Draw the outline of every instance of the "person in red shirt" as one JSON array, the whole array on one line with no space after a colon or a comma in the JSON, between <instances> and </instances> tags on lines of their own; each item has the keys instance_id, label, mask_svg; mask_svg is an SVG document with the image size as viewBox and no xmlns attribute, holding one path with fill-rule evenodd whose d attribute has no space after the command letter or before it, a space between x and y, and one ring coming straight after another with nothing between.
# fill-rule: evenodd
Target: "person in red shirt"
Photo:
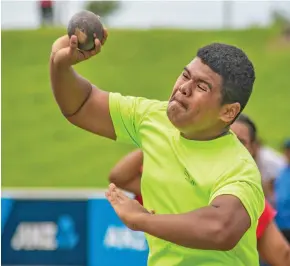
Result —
<instances>
[{"instance_id":1,"label":"person in red shirt","mask_svg":"<svg viewBox=\"0 0 290 266\"><path fill-rule=\"evenodd\" d=\"M259 219L256 233L257 237L257 249L262 260L272 266L290 266L290 247L284 237L275 224L274 220L276 212L266 200L264 211ZM120 160L112 170L109 176L110 183L113 183L120 188L136 195L135 198L141 204L143 204L141 193L141 180L143 164L143 154L141 150L135 150ZM256 126L250 118L243 114L241 114L231 127L231 129L251 154L254 158L255 148L255 143L257 135Z\"/></svg>"},{"instance_id":2,"label":"person in red shirt","mask_svg":"<svg viewBox=\"0 0 290 266\"><path fill-rule=\"evenodd\" d=\"M259 219L259 223L257 227L256 236L257 234L257 239L260 239L263 235L268 225L274 220L276 213L276 212L274 209L266 199L265 204L265 208L262 214Z\"/></svg>"},{"instance_id":3,"label":"person in red shirt","mask_svg":"<svg viewBox=\"0 0 290 266\"><path fill-rule=\"evenodd\" d=\"M48 24L52 25L53 23L54 10L53 7L54 4L52 0L45 0L47 1L41 0L43 1L39 1L39 3L41 14L41 22L42 26L46 26L44 25Z\"/></svg>"}]
</instances>

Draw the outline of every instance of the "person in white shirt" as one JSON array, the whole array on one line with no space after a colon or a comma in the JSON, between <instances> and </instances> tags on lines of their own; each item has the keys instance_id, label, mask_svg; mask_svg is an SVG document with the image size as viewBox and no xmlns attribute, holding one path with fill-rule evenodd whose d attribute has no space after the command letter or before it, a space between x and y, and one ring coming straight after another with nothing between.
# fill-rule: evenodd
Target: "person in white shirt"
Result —
<instances>
[{"instance_id":1,"label":"person in white shirt","mask_svg":"<svg viewBox=\"0 0 290 266\"><path fill-rule=\"evenodd\" d=\"M279 174L282 169L286 166L287 162L285 157L277 151L270 147L265 145L258 140L256 144L255 158L256 162L261 174L265 196L273 205L275 204L274 199L274 182L276 178Z\"/></svg>"}]
</instances>

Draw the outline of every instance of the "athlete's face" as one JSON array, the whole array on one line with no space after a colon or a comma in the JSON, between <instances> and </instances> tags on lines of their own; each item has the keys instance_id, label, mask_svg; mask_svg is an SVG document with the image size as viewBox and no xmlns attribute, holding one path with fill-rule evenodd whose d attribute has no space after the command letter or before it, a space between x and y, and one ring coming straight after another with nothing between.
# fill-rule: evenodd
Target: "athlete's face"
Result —
<instances>
[{"instance_id":1,"label":"athlete's face","mask_svg":"<svg viewBox=\"0 0 290 266\"><path fill-rule=\"evenodd\" d=\"M222 80L221 76L216 73L212 70L197 57L186 66L181 74L178 78L174 86L172 94L169 100L167 111L167 115L174 126L184 133L209 131L213 128L221 127L225 124L233 120L239 111L239 104L234 104L221 105L221 96ZM237 105L238 105L238 110L236 110Z\"/></svg>"},{"instance_id":2,"label":"athlete's face","mask_svg":"<svg viewBox=\"0 0 290 266\"><path fill-rule=\"evenodd\" d=\"M247 149L254 158L255 145L254 141L251 140L250 131L247 125L238 121L235 121L231 126L231 130L236 134L238 138L241 142Z\"/></svg>"}]
</instances>

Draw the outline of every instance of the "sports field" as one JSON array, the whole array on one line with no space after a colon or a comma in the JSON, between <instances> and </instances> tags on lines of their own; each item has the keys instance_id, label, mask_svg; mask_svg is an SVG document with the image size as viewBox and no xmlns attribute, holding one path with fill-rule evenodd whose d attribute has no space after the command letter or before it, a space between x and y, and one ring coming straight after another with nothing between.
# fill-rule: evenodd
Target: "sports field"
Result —
<instances>
[{"instance_id":1,"label":"sports field","mask_svg":"<svg viewBox=\"0 0 290 266\"><path fill-rule=\"evenodd\" d=\"M2 175L2 186L31 187L103 187L107 185L107 177L110 169L118 159L134 147L118 144L83 131L69 124L61 115L50 91L48 62L52 42L59 36L65 33L65 29L45 29L47 30L2 32ZM195 54L198 47L216 41L238 45L246 51L255 64L257 77L254 93L245 112L253 117L256 121L263 139L272 146L278 148L283 138L290 135L290 76L289 72L290 52L290 45L286 46L280 42L275 29L262 30L256 29L242 31L174 31L170 30L132 31L110 30L107 43L100 55L75 67L79 72L103 89L138 96L142 96L164 100L168 98L175 80L184 67Z\"/></svg>"}]
</instances>

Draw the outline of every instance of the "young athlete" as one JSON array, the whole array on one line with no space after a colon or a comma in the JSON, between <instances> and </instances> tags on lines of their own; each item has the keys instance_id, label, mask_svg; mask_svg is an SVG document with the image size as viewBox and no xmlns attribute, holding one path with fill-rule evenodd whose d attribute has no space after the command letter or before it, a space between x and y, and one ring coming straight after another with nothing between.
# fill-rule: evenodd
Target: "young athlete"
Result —
<instances>
[{"instance_id":1,"label":"young athlete","mask_svg":"<svg viewBox=\"0 0 290 266\"><path fill-rule=\"evenodd\" d=\"M98 135L120 142L133 144L142 149L144 157L144 170L142 176L142 192L143 206L136 201L129 198L113 184L110 185L106 196L119 217L131 229L145 232L150 251L148 261L148 266L190 266L195 265L218 266L224 265L255 266L259 264L256 235L257 224L265 203L259 171L253 159L233 133L228 128L245 107L251 95L255 78L255 72L252 63L244 52L235 46L219 43L213 43L202 47L197 51L196 55L184 68L177 80L168 101L164 102L103 91L78 74L71 66L98 54L102 45L96 38L94 50L89 52L77 50L77 36L62 36L53 44L50 62L50 76L53 93L62 113L72 124ZM130 80L127 86L139 86Z\"/></svg>"}]
</instances>

